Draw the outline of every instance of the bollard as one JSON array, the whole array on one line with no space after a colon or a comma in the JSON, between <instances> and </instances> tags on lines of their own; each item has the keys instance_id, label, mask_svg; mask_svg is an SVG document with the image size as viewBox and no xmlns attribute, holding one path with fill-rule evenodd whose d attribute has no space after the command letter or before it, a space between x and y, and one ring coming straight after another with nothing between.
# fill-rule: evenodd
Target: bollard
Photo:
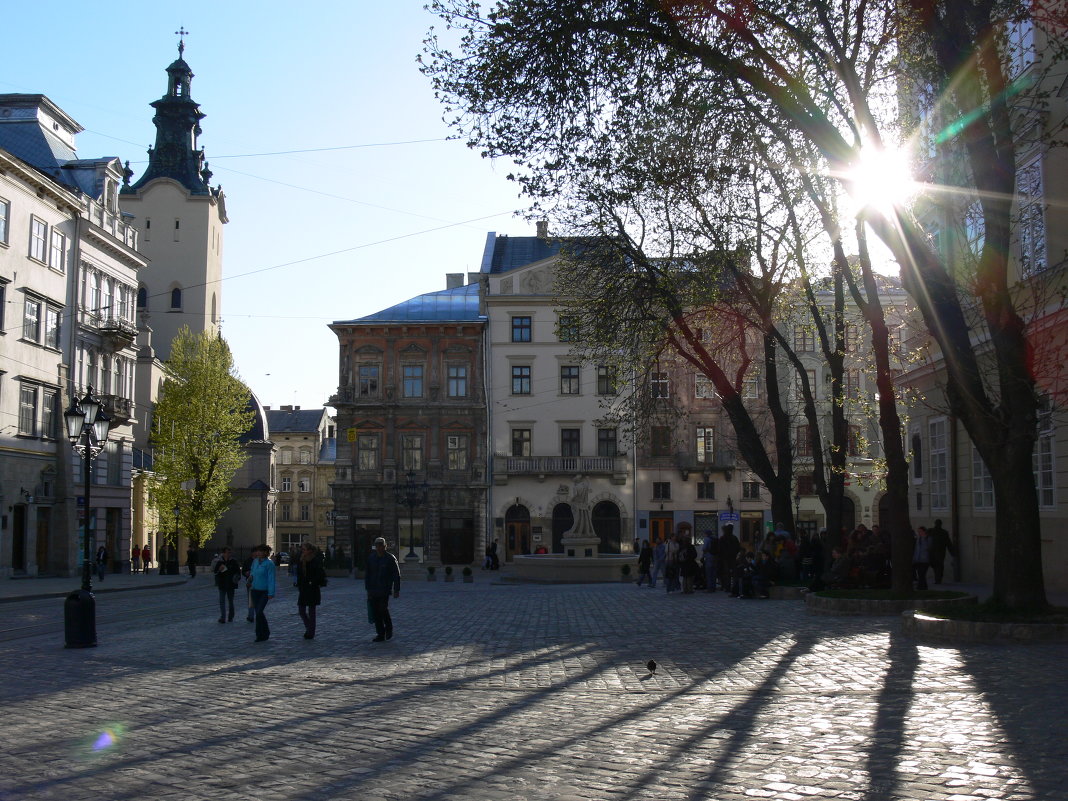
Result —
<instances>
[{"instance_id":1,"label":"bollard","mask_svg":"<svg viewBox=\"0 0 1068 801\"><path fill-rule=\"evenodd\" d=\"M67 596L64 606L65 626L65 647L74 648L95 647L97 643L95 624L95 598L92 592L80 589Z\"/></svg>"}]
</instances>

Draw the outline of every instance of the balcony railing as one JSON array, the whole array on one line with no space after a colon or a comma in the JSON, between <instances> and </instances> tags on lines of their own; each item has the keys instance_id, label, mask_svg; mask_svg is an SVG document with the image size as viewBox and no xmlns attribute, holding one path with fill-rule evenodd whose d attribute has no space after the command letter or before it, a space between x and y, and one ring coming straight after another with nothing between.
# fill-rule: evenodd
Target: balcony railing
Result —
<instances>
[{"instance_id":1,"label":"balcony railing","mask_svg":"<svg viewBox=\"0 0 1068 801\"><path fill-rule=\"evenodd\" d=\"M113 350L118 350L128 346L133 343L137 335L137 329L131 322L118 318L110 317L102 319L98 324L98 328Z\"/></svg>"},{"instance_id":2,"label":"balcony railing","mask_svg":"<svg viewBox=\"0 0 1068 801\"><path fill-rule=\"evenodd\" d=\"M111 417L113 425L124 425L130 422L133 417L133 409L134 405L132 400L128 398L116 395L99 395L100 399L107 414Z\"/></svg>"},{"instance_id":3,"label":"balcony railing","mask_svg":"<svg viewBox=\"0 0 1068 801\"><path fill-rule=\"evenodd\" d=\"M85 213L88 219L97 226L110 234L131 249L137 249L137 230L131 225L123 221L122 217L109 211L104 205L86 197L85 202Z\"/></svg>"},{"instance_id":4,"label":"balcony railing","mask_svg":"<svg viewBox=\"0 0 1068 801\"><path fill-rule=\"evenodd\" d=\"M572 457L556 456L534 457L516 457L498 453L495 460L495 471L511 475L580 474L605 474L626 473L626 457L622 455L611 457Z\"/></svg>"}]
</instances>

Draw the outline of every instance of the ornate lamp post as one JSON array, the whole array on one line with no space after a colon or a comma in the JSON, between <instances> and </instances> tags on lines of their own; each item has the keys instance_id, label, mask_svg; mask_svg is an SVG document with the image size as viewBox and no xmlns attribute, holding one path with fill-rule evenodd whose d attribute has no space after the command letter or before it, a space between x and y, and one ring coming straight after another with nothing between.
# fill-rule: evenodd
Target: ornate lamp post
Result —
<instances>
[{"instance_id":1,"label":"ornate lamp post","mask_svg":"<svg viewBox=\"0 0 1068 801\"><path fill-rule=\"evenodd\" d=\"M72 405L64 414L67 435L73 449L82 457L84 465L84 503L82 588L68 596L65 605L65 632L66 648L91 647L97 644L95 625L95 601L91 586L92 555L90 537L90 525L92 521L91 487L92 473L92 463L104 448L108 438L110 417L102 411L100 402L89 387L85 396L80 400L72 397Z\"/></svg>"},{"instance_id":2,"label":"ornate lamp post","mask_svg":"<svg viewBox=\"0 0 1068 801\"><path fill-rule=\"evenodd\" d=\"M800 529L800 523L799 518L801 498L800 493L796 492L794 498L795 509L794 524L795 532L794 530L795 537L799 537Z\"/></svg>"},{"instance_id":3,"label":"ornate lamp post","mask_svg":"<svg viewBox=\"0 0 1068 801\"><path fill-rule=\"evenodd\" d=\"M425 503L428 496L428 485L425 481L420 484L415 483L416 475L414 471L407 471L406 476L406 483L394 485L395 499L397 504L407 506L409 511L409 551L405 556L405 562L412 562L418 561L418 556L414 550L414 507Z\"/></svg>"}]
</instances>

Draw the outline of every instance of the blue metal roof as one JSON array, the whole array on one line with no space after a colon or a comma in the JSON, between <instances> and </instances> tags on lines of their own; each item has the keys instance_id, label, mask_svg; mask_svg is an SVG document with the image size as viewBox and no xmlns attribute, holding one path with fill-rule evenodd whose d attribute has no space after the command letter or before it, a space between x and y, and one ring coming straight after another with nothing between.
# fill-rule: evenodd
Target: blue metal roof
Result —
<instances>
[{"instance_id":1,"label":"blue metal roof","mask_svg":"<svg viewBox=\"0 0 1068 801\"><path fill-rule=\"evenodd\" d=\"M504 273L547 258L558 255L567 241L559 239L547 239L534 236L522 236L518 237L498 236L490 231L487 238L481 269L483 273Z\"/></svg>"},{"instance_id":2,"label":"blue metal roof","mask_svg":"<svg viewBox=\"0 0 1068 801\"><path fill-rule=\"evenodd\" d=\"M266 410L267 422L271 433L296 432L317 432L325 411L322 407L313 409L274 409Z\"/></svg>"},{"instance_id":3,"label":"blue metal roof","mask_svg":"<svg viewBox=\"0 0 1068 801\"><path fill-rule=\"evenodd\" d=\"M469 284L461 287L420 295L396 305L364 317L346 321L335 321L336 324L399 322L421 322L474 321L486 319L479 311L479 284Z\"/></svg>"}]
</instances>

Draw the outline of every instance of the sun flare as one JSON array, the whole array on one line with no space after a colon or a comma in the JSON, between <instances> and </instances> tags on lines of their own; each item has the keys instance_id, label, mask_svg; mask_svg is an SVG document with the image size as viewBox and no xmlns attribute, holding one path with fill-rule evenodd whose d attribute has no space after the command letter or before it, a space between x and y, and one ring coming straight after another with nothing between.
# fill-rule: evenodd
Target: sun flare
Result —
<instances>
[{"instance_id":1,"label":"sun flare","mask_svg":"<svg viewBox=\"0 0 1068 801\"><path fill-rule=\"evenodd\" d=\"M916 183L912 177L909 156L905 151L894 148L881 148L867 147L862 149L855 165L841 176L848 192L860 209L873 208L883 214L887 214L906 203L916 191Z\"/></svg>"}]
</instances>

